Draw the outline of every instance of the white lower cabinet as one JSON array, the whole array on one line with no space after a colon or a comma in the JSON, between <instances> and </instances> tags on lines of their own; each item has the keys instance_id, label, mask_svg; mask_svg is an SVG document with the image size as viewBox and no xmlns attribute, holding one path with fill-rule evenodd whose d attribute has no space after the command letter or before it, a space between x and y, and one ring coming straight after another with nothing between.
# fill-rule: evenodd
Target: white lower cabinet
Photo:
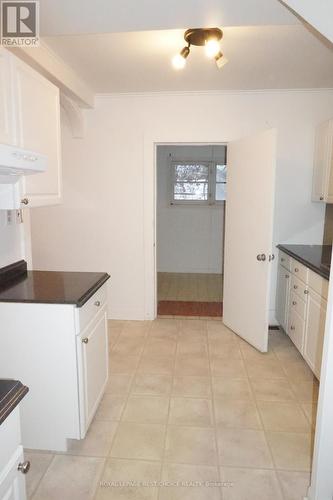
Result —
<instances>
[{"instance_id":1,"label":"white lower cabinet","mask_svg":"<svg viewBox=\"0 0 333 500\"><path fill-rule=\"evenodd\" d=\"M0 353L0 377L23 379L30 390L29 397L22 401L22 443L25 448L60 451L67 451L68 439L83 439L104 392L108 376L108 349L106 304L107 300L106 283L81 307L68 304L0 303L0 312L1 322L7 327L1 332L2 338Z\"/></svg>"},{"instance_id":2,"label":"white lower cabinet","mask_svg":"<svg viewBox=\"0 0 333 500\"><path fill-rule=\"evenodd\" d=\"M305 331L305 335L303 356L318 379L319 379L320 375L325 327L327 301L311 289L309 289L307 308L307 314Z\"/></svg>"},{"instance_id":3,"label":"white lower cabinet","mask_svg":"<svg viewBox=\"0 0 333 500\"><path fill-rule=\"evenodd\" d=\"M305 326L304 321L295 310L290 310L289 315L288 325L287 332L290 338L299 351L302 352L303 350L304 338L304 334Z\"/></svg>"},{"instance_id":4,"label":"white lower cabinet","mask_svg":"<svg viewBox=\"0 0 333 500\"><path fill-rule=\"evenodd\" d=\"M278 270L276 307L276 317L281 327L283 328L302 355L317 378L319 379L320 375L326 316L328 285L328 281L280 251L280 256Z\"/></svg>"},{"instance_id":5,"label":"white lower cabinet","mask_svg":"<svg viewBox=\"0 0 333 500\"><path fill-rule=\"evenodd\" d=\"M21 443L20 418L19 405L14 410L0 426L0 500L27 500L26 489L25 474L28 472L30 464L24 461L23 449Z\"/></svg>"},{"instance_id":6,"label":"white lower cabinet","mask_svg":"<svg viewBox=\"0 0 333 500\"><path fill-rule=\"evenodd\" d=\"M6 467L6 472L4 477L0 483L0 500L26 500L26 488L24 475L18 470L19 464L23 463L24 461L23 449L20 447L17 451L11 458Z\"/></svg>"},{"instance_id":7,"label":"white lower cabinet","mask_svg":"<svg viewBox=\"0 0 333 500\"><path fill-rule=\"evenodd\" d=\"M287 329L287 320L288 316L287 314L289 301L290 289L290 272L281 265L279 265L278 270L277 300L276 307L276 316L279 323L286 332Z\"/></svg>"},{"instance_id":8,"label":"white lower cabinet","mask_svg":"<svg viewBox=\"0 0 333 500\"><path fill-rule=\"evenodd\" d=\"M108 377L108 351L107 324L106 309L98 317L92 326L83 332L77 338L77 347L79 374L80 408L80 418L81 438L84 438L86 432L95 413L100 400L103 394Z\"/></svg>"}]
</instances>

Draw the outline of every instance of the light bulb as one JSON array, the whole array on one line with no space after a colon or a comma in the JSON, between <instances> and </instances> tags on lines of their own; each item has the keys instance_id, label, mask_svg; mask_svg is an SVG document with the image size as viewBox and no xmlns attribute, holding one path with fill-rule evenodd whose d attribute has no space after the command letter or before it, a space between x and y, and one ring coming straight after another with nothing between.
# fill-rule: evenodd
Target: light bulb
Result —
<instances>
[{"instance_id":1,"label":"light bulb","mask_svg":"<svg viewBox=\"0 0 333 500\"><path fill-rule=\"evenodd\" d=\"M182 56L179 54L178 54L174 56L172 60L172 64L174 68L174 69L179 70L184 68L186 64L186 59Z\"/></svg>"},{"instance_id":2,"label":"light bulb","mask_svg":"<svg viewBox=\"0 0 333 500\"><path fill-rule=\"evenodd\" d=\"M186 64L186 59L188 56L190 52L190 50L189 46L187 46L182 49L180 53L175 56L174 57L172 60L173 67L178 70L184 68Z\"/></svg>"},{"instance_id":3,"label":"light bulb","mask_svg":"<svg viewBox=\"0 0 333 500\"><path fill-rule=\"evenodd\" d=\"M205 42L205 48L206 54L209 58L213 58L217 55L220 50L220 45L217 39L211 38Z\"/></svg>"},{"instance_id":4,"label":"light bulb","mask_svg":"<svg viewBox=\"0 0 333 500\"><path fill-rule=\"evenodd\" d=\"M216 66L217 64L218 69L222 69L224 65L228 63L228 59L225 57L221 51L219 51L215 56Z\"/></svg>"}]
</instances>

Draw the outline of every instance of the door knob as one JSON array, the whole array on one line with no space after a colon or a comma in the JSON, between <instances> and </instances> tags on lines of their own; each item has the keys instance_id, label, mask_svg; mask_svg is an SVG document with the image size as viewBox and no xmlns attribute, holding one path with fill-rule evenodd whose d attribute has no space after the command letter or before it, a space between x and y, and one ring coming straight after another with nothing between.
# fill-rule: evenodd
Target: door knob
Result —
<instances>
[{"instance_id":1,"label":"door knob","mask_svg":"<svg viewBox=\"0 0 333 500\"><path fill-rule=\"evenodd\" d=\"M89 340L88 338L83 338L82 341L82 343L87 344L88 344Z\"/></svg>"},{"instance_id":2,"label":"door knob","mask_svg":"<svg viewBox=\"0 0 333 500\"><path fill-rule=\"evenodd\" d=\"M23 474L27 474L30 468L30 461L25 461L20 463L19 463L17 467L18 471L22 472Z\"/></svg>"},{"instance_id":3,"label":"door knob","mask_svg":"<svg viewBox=\"0 0 333 500\"><path fill-rule=\"evenodd\" d=\"M266 259L266 255L264 254L258 254L257 256L257 260L260 261L265 261Z\"/></svg>"},{"instance_id":4,"label":"door knob","mask_svg":"<svg viewBox=\"0 0 333 500\"><path fill-rule=\"evenodd\" d=\"M24 205L28 205L29 203L29 199L27 198L23 198L21 201L22 204Z\"/></svg>"}]
</instances>

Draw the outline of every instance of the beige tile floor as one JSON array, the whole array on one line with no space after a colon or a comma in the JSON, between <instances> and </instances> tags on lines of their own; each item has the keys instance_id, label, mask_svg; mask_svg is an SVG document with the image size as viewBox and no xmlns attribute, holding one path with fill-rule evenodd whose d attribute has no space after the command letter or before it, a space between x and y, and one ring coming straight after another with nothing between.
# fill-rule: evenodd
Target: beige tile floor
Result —
<instances>
[{"instance_id":1,"label":"beige tile floor","mask_svg":"<svg viewBox=\"0 0 333 500\"><path fill-rule=\"evenodd\" d=\"M110 322L110 378L105 395L84 441L71 443L68 454L54 454L31 451L26 454L33 464L27 477L29 498L38 500L301 500L306 493L309 480L318 386L309 369L287 337L278 331L271 332L269 354L260 354L217 321L159 319L153 322Z\"/></svg>"},{"instance_id":2,"label":"beige tile floor","mask_svg":"<svg viewBox=\"0 0 333 500\"><path fill-rule=\"evenodd\" d=\"M158 273L157 282L158 280L158 300L181 301L217 302L222 302L222 274L216 274L182 273Z\"/></svg>"}]
</instances>

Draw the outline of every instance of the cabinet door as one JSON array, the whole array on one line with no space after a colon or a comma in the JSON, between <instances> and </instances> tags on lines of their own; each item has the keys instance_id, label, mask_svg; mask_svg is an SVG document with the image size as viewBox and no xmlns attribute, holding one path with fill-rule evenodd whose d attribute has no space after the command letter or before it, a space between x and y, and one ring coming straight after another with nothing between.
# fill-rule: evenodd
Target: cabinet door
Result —
<instances>
[{"instance_id":1,"label":"cabinet door","mask_svg":"<svg viewBox=\"0 0 333 500\"><path fill-rule=\"evenodd\" d=\"M313 201L333 202L333 186L332 157L333 159L332 150L332 141L333 121L329 120L319 125L316 130L315 145L313 178L312 197Z\"/></svg>"},{"instance_id":2,"label":"cabinet door","mask_svg":"<svg viewBox=\"0 0 333 500\"><path fill-rule=\"evenodd\" d=\"M26 500L27 496L26 495L25 476L18 469L18 465L24 461L23 452L22 448L20 446L19 448L12 457L9 462L3 476L1 477L0 488L0 500Z\"/></svg>"},{"instance_id":3,"label":"cabinet door","mask_svg":"<svg viewBox=\"0 0 333 500\"><path fill-rule=\"evenodd\" d=\"M15 58L15 71L16 91L18 103L18 119L20 135L20 143L21 147L47 155L48 160L46 172L23 177L22 197L27 198L30 206L39 206L57 204L61 202L62 190L61 167L60 126L60 114L59 89L38 73L23 62Z\"/></svg>"},{"instance_id":4,"label":"cabinet door","mask_svg":"<svg viewBox=\"0 0 333 500\"><path fill-rule=\"evenodd\" d=\"M319 380L320 375L325 326L327 301L311 289L309 289L307 308L307 314L305 334L304 353L304 357L312 370Z\"/></svg>"},{"instance_id":5,"label":"cabinet door","mask_svg":"<svg viewBox=\"0 0 333 500\"><path fill-rule=\"evenodd\" d=\"M276 317L279 324L286 332L287 329L287 323L288 309L290 289L290 273L281 265L279 265L278 268L277 286L276 307Z\"/></svg>"},{"instance_id":6,"label":"cabinet door","mask_svg":"<svg viewBox=\"0 0 333 500\"><path fill-rule=\"evenodd\" d=\"M80 405L83 412L81 423L81 438L83 438L95 413L104 391L108 376L108 348L107 325L106 308L104 308L93 323L91 327L84 331L82 335L78 336L78 358L81 365L79 371L80 396L81 400Z\"/></svg>"},{"instance_id":7,"label":"cabinet door","mask_svg":"<svg viewBox=\"0 0 333 500\"><path fill-rule=\"evenodd\" d=\"M298 314L295 310L291 309L289 313L289 317L287 333L294 344L301 353L303 353L304 340L305 326L305 321Z\"/></svg>"},{"instance_id":8,"label":"cabinet door","mask_svg":"<svg viewBox=\"0 0 333 500\"><path fill-rule=\"evenodd\" d=\"M10 55L6 49L0 48L0 143L4 144L15 145L16 141L14 112L14 104L12 82L12 69Z\"/></svg>"}]
</instances>

